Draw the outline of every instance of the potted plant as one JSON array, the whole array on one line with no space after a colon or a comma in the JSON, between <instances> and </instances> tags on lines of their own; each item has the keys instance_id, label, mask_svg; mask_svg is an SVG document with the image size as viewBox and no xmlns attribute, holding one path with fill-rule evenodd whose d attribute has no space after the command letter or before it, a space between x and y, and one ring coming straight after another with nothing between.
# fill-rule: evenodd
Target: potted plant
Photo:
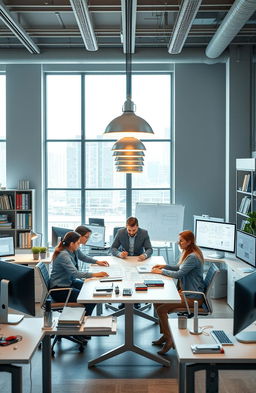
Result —
<instances>
[{"instance_id":1,"label":"potted plant","mask_svg":"<svg viewBox=\"0 0 256 393\"><path fill-rule=\"evenodd\" d=\"M35 260L39 260L40 248L41 247L32 247L32 250L31 248L33 255L33 259Z\"/></svg>"},{"instance_id":2,"label":"potted plant","mask_svg":"<svg viewBox=\"0 0 256 393\"><path fill-rule=\"evenodd\" d=\"M244 228L244 232L250 233L251 234L255 236L256 236L256 211L253 211L248 213L248 218L246 219L246 223Z\"/></svg>"},{"instance_id":3,"label":"potted plant","mask_svg":"<svg viewBox=\"0 0 256 393\"><path fill-rule=\"evenodd\" d=\"M46 255L47 247L40 247L40 259L45 259L46 257Z\"/></svg>"}]
</instances>

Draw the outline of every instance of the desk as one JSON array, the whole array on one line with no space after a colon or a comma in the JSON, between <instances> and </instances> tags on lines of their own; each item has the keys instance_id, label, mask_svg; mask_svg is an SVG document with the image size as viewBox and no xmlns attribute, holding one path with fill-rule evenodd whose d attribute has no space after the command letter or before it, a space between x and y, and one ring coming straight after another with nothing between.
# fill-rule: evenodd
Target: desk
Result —
<instances>
[{"instance_id":1,"label":"desk","mask_svg":"<svg viewBox=\"0 0 256 393\"><path fill-rule=\"evenodd\" d=\"M5 336L18 335L22 335L22 340L15 344L4 347L0 347L0 371L11 373L12 377L12 393L22 393L22 368L14 365L15 364L26 364L30 363L31 359L43 336L43 333L41 329L43 321L42 318L25 318L17 325L1 325L1 335ZM42 380L44 386L44 374ZM44 393L48 393L47 390L43 390Z\"/></svg>"},{"instance_id":2,"label":"desk","mask_svg":"<svg viewBox=\"0 0 256 393\"><path fill-rule=\"evenodd\" d=\"M9 261L9 263L21 264L26 265L30 267L35 268L36 264L40 261L44 262L48 266L51 262L51 258L49 258L38 260L33 260L33 256L31 251L31 253L25 254L16 254L15 256L11 257L6 257L6 260L10 259L14 259L14 261ZM42 290L41 281L38 275L38 273L35 269L35 302L40 302L42 298ZM5 260L4 256L2 260Z\"/></svg>"},{"instance_id":3,"label":"desk","mask_svg":"<svg viewBox=\"0 0 256 393\"><path fill-rule=\"evenodd\" d=\"M119 286L120 292L119 296L113 293L111 297L93 297L94 288L98 283L98 279L87 279L83 286L78 297L77 301L81 303L104 303L108 302L115 303L125 303L124 311L125 321L125 340L124 344L104 354L88 363L89 367L93 366L102 361L113 357L127 351L131 351L157 362L165 366L169 366L170 362L162 357L146 351L134 344L133 331L134 333L133 319L134 313L138 314L139 309L134 312L133 307L133 303L176 303L181 301L180 297L174 282L171 278L161 275L153 275L152 273L142 274L138 273L136 268L137 266L148 265L153 266L157 264L165 264L163 257L159 256L154 256L142 262L137 261L138 257L129 257L122 259L112 256L101 258L109 262L110 268L96 267L94 268L107 271L115 270L115 275L119 275L123 277L123 281L115 283ZM133 285L137 282L141 282L145 279L163 279L165 287L155 288L149 288L147 292L136 292ZM126 297L122 296L122 289L126 287L132 288L133 292L131 297Z\"/></svg>"},{"instance_id":4,"label":"desk","mask_svg":"<svg viewBox=\"0 0 256 393\"><path fill-rule=\"evenodd\" d=\"M215 343L214 339L210 336L203 335L203 334L196 336L189 333L190 326L186 329L178 329L177 319L169 319L170 328L172 333L173 340L176 348L179 364L179 393L194 393L195 372L201 370L206 370L206 384L208 393L218 393L218 370L231 370L256 369L256 344L245 344L241 343L236 340L234 346L224 346L225 354L193 354L191 350L191 344ZM233 324L233 319L204 319L199 320L199 326L205 326L209 325L216 329L222 329L228 333L232 334ZM246 330L256 330L255 324L253 325ZM187 320L192 327L193 320ZM210 328L205 331L209 332Z\"/></svg>"}]
</instances>

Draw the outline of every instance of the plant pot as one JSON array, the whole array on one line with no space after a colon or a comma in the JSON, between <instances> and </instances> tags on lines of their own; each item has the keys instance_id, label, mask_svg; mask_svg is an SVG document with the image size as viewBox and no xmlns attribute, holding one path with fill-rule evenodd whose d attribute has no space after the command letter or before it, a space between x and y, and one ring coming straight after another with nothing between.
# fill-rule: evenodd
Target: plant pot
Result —
<instances>
[{"instance_id":1,"label":"plant pot","mask_svg":"<svg viewBox=\"0 0 256 393\"><path fill-rule=\"evenodd\" d=\"M40 252L40 259L45 259L46 257L46 252L42 252L41 254Z\"/></svg>"},{"instance_id":2,"label":"plant pot","mask_svg":"<svg viewBox=\"0 0 256 393\"><path fill-rule=\"evenodd\" d=\"M39 260L39 254L33 254L33 260Z\"/></svg>"}]
</instances>

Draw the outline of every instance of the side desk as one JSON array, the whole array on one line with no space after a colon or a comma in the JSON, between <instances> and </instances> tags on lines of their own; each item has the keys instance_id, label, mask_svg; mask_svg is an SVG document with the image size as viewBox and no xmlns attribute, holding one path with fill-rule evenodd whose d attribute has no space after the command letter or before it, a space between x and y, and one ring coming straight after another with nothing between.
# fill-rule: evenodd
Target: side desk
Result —
<instances>
[{"instance_id":1,"label":"side desk","mask_svg":"<svg viewBox=\"0 0 256 393\"><path fill-rule=\"evenodd\" d=\"M26 364L30 363L32 357L42 339L44 333L41 328L43 322L42 318L25 318L17 325L1 325L1 335L5 336L20 335L22 336L22 340L15 344L4 347L0 347L0 371L11 373L12 389L12 393L22 393L22 368L14 364ZM48 393L47 389L42 392ZM44 384L44 377L43 382Z\"/></svg>"},{"instance_id":2,"label":"side desk","mask_svg":"<svg viewBox=\"0 0 256 393\"><path fill-rule=\"evenodd\" d=\"M215 343L214 339L209 335L202 334L200 335L194 335L190 334L189 330L192 326L193 320L188 320L188 329L178 329L178 324L177 319L169 319L169 323L179 362L179 374L178 378L179 388L179 393L195 393L195 374L197 371L206 370L205 383L207 393L219 393L218 374L219 370L247 370L256 369L256 344L246 344L238 342L234 337L235 342L233 346L224 346L224 354L193 354L191 348L191 344L206 344ZM232 335L233 327L233 319L199 319L199 326L212 326L204 330L208 333L212 329L221 329ZM255 330L256 328L254 323L246 330Z\"/></svg>"}]
</instances>

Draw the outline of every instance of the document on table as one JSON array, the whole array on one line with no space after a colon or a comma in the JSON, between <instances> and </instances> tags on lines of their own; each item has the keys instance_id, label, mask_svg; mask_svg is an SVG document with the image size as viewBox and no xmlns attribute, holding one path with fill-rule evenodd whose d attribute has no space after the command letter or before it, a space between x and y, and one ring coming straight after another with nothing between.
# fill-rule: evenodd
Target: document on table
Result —
<instances>
[{"instance_id":1,"label":"document on table","mask_svg":"<svg viewBox=\"0 0 256 393\"><path fill-rule=\"evenodd\" d=\"M108 273L109 276L118 277L123 277L122 270L116 267L108 267L96 265L92 264L89 269L89 272L92 273L103 272L101 271Z\"/></svg>"}]
</instances>

